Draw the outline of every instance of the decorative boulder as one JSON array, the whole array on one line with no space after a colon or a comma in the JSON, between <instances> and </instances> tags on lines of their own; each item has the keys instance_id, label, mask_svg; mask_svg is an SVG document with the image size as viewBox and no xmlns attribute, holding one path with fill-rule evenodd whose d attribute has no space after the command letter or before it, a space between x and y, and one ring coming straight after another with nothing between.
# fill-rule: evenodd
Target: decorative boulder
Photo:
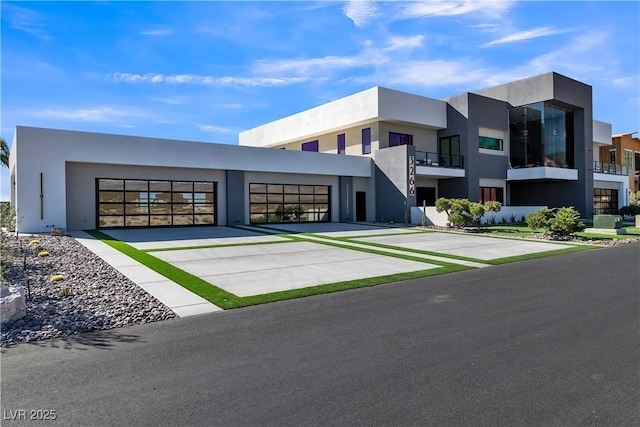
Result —
<instances>
[{"instance_id":1,"label":"decorative boulder","mask_svg":"<svg viewBox=\"0 0 640 427\"><path fill-rule=\"evenodd\" d=\"M0 294L0 324L6 324L11 323L25 316L26 312L26 307L24 291L22 287L18 286L12 287L8 287L2 284Z\"/></svg>"}]
</instances>

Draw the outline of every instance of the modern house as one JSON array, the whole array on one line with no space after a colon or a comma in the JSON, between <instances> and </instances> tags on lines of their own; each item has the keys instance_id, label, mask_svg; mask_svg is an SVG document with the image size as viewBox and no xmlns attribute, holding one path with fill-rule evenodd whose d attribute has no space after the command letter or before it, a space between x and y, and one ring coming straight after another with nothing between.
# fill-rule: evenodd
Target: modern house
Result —
<instances>
[{"instance_id":1,"label":"modern house","mask_svg":"<svg viewBox=\"0 0 640 427\"><path fill-rule=\"evenodd\" d=\"M442 100L434 99L380 87L375 87L240 133L238 146L17 126L10 155L11 200L16 208L21 232L43 232L55 226L72 230L117 227L224 225L288 222L406 221L410 211L434 204L437 197L461 197L476 201L497 200L508 206L574 206L585 217L592 216L598 189L628 194L629 177L597 170L599 149L611 145L611 125L593 120L591 86L555 73L546 74ZM616 209L624 204L624 197L620 197L605 209ZM604 199L597 200L599 210Z\"/></svg>"},{"instance_id":2,"label":"modern house","mask_svg":"<svg viewBox=\"0 0 640 427\"><path fill-rule=\"evenodd\" d=\"M599 155L601 162L597 166L596 171L604 173L614 173L620 175L629 175L629 185L632 192L640 191L640 138L632 136L637 132L631 133L613 135L611 144L606 146L599 147Z\"/></svg>"}]
</instances>

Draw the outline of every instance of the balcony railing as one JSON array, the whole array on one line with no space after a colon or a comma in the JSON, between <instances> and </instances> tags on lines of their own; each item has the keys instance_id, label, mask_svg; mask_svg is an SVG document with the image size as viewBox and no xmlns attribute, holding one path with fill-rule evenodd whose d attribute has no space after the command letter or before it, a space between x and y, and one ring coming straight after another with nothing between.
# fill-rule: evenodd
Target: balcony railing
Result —
<instances>
[{"instance_id":1,"label":"balcony railing","mask_svg":"<svg viewBox=\"0 0 640 427\"><path fill-rule=\"evenodd\" d=\"M594 161L594 173L602 173L618 175L629 175L631 172L631 168L627 165L623 165L607 163L603 163L598 161Z\"/></svg>"},{"instance_id":2,"label":"balcony railing","mask_svg":"<svg viewBox=\"0 0 640 427\"><path fill-rule=\"evenodd\" d=\"M442 154L429 152L424 152L416 151L415 155L416 165L421 166L436 167L464 169L463 155Z\"/></svg>"}]
</instances>

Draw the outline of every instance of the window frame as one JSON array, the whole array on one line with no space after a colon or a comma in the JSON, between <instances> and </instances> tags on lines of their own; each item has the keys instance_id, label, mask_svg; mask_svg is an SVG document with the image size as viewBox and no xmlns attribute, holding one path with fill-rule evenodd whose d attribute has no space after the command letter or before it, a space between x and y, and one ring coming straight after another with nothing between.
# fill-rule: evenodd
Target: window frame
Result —
<instances>
[{"instance_id":1,"label":"window frame","mask_svg":"<svg viewBox=\"0 0 640 427\"><path fill-rule=\"evenodd\" d=\"M365 155L371 154L371 129L370 127L368 128L363 128L362 131L362 154Z\"/></svg>"},{"instance_id":2,"label":"window frame","mask_svg":"<svg viewBox=\"0 0 640 427\"><path fill-rule=\"evenodd\" d=\"M190 226L197 225L212 226L217 225L217 182L204 180L187 181L183 180L138 179L116 178L105 178L97 177L95 181L95 216L97 229L124 228L151 228L171 226ZM117 189L109 188L108 183L115 183L119 181L122 185ZM103 192L108 194L111 201L104 200L100 197ZM154 221L162 217L166 219L159 223ZM195 198L195 193L204 197ZM180 196L180 202L176 201L176 196ZM121 194L119 198L113 197L117 194ZM118 213L108 212L115 209ZM156 197L162 195L161 200ZM200 225L197 220L201 221Z\"/></svg>"},{"instance_id":3,"label":"window frame","mask_svg":"<svg viewBox=\"0 0 640 427\"><path fill-rule=\"evenodd\" d=\"M389 147L392 147L406 145L413 145L413 135L396 132L391 132L390 130L389 135ZM392 143L392 136L397 137L398 137L398 139L397 143L393 144Z\"/></svg>"}]
</instances>

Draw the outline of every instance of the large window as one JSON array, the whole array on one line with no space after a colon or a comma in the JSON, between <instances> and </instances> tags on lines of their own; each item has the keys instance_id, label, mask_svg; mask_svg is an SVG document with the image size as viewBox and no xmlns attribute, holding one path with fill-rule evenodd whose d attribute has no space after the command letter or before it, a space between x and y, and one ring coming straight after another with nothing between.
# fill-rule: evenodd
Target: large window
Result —
<instances>
[{"instance_id":1,"label":"large window","mask_svg":"<svg viewBox=\"0 0 640 427\"><path fill-rule=\"evenodd\" d=\"M633 151L631 150L626 150L625 148L624 153L624 165L626 166L626 170L630 172L634 170L633 167Z\"/></svg>"},{"instance_id":2,"label":"large window","mask_svg":"<svg viewBox=\"0 0 640 427\"><path fill-rule=\"evenodd\" d=\"M251 183L249 187L250 209L250 223L319 222L330 222L330 187L323 185L301 185L279 184Z\"/></svg>"},{"instance_id":3,"label":"large window","mask_svg":"<svg viewBox=\"0 0 640 427\"><path fill-rule=\"evenodd\" d=\"M499 187L479 187L479 202L482 204L489 201L497 201L504 204L503 188Z\"/></svg>"},{"instance_id":4,"label":"large window","mask_svg":"<svg viewBox=\"0 0 640 427\"><path fill-rule=\"evenodd\" d=\"M503 150L503 140L501 139L481 136L479 138L479 148L491 150L496 150L500 151Z\"/></svg>"},{"instance_id":5,"label":"large window","mask_svg":"<svg viewBox=\"0 0 640 427\"><path fill-rule=\"evenodd\" d=\"M412 139L412 135L406 134L397 133L393 132L389 132L389 145L390 147L402 145L412 145L413 143Z\"/></svg>"},{"instance_id":6,"label":"large window","mask_svg":"<svg viewBox=\"0 0 640 427\"><path fill-rule=\"evenodd\" d=\"M371 129L369 128L364 128L366 129L362 129L362 154L370 154L371 152Z\"/></svg>"},{"instance_id":7,"label":"large window","mask_svg":"<svg viewBox=\"0 0 640 427\"><path fill-rule=\"evenodd\" d=\"M439 140L439 149L438 158L440 167L452 167L459 168L463 167L460 145L460 135L455 135L457 136L444 137Z\"/></svg>"},{"instance_id":8,"label":"large window","mask_svg":"<svg viewBox=\"0 0 640 427\"><path fill-rule=\"evenodd\" d=\"M513 167L533 167L540 166L570 168L574 168L574 116L572 110L545 102L541 102L509 109L510 133L510 160Z\"/></svg>"},{"instance_id":9,"label":"large window","mask_svg":"<svg viewBox=\"0 0 640 427\"><path fill-rule=\"evenodd\" d=\"M606 189L594 188L594 214L618 214L618 190L614 189Z\"/></svg>"},{"instance_id":10,"label":"large window","mask_svg":"<svg viewBox=\"0 0 640 427\"><path fill-rule=\"evenodd\" d=\"M129 227L182 226L189 225L216 225L216 182L192 181L142 180L98 178L96 182L97 192L97 220L98 228Z\"/></svg>"}]
</instances>

